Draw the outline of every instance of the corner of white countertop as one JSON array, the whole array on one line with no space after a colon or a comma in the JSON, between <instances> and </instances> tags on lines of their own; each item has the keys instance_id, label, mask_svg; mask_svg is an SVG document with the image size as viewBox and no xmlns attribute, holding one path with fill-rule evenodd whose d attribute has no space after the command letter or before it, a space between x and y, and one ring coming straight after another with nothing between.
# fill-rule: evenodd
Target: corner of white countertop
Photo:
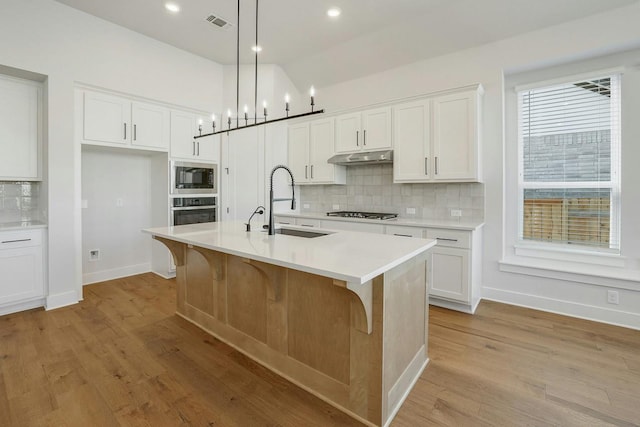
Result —
<instances>
[{"instance_id":1,"label":"corner of white countertop","mask_svg":"<svg viewBox=\"0 0 640 427\"><path fill-rule=\"evenodd\" d=\"M352 218L329 216L325 213L317 212L295 212L284 211L280 212L274 212L274 216L279 216L297 218L304 218L322 220L351 222L372 224L393 225L414 227L427 228L437 228L461 230L472 231L479 229L484 225L484 221L480 220L465 220L465 221L441 219L406 218L400 217L383 220Z\"/></svg>"}]
</instances>

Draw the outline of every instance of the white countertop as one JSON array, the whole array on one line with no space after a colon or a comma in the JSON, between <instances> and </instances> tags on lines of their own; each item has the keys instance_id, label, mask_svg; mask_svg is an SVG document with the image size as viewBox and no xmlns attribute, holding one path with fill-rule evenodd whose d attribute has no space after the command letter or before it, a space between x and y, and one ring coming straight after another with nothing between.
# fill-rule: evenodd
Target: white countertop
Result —
<instances>
[{"instance_id":1,"label":"white countertop","mask_svg":"<svg viewBox=\"0 0 640 427\"><path fill-rule=\"evenodd\" d=\"M47 224L41 221L19 221L13 222L0 223L0 231L21 230L47 228Z\"/></svg>"},{"instance_id":2,"label":"white countertop","mask_svg":"<svg viewBox=\"0 0 640 427\"><path fill-rule=\"evenodd\" d=\"M359 222L360 223L405 226L428 228L438 228L462 230L473 231L483 226L485 222L478 220L463 220L465 221L451 220L419 219L398 218L382 220L351 218L328 216L324 213L297 213L284 211L273 214L277 216L300 218L304 218L333 221Z\"/></svg>"},{"instance_id":3,"label":"white countertop","mask_svg":"<svg viewBox=\"0 0 640 427\"><path fill-rule=\"evenodd\" d=\"M234 221L186 225L145 229L143 232L173 240L234 255L358 284L364 283L427 250L435 245L437 241L430 239L410 238L379 234L343 231L332 231L326 236L307 238L277 234L273 236L268 236L257 221L253 226L253 231L246 232L244 223ZM286 226L286 228L312 231L304 227ZM314 228L314 232L323 230Z\"/></svg>"}]
</instances>

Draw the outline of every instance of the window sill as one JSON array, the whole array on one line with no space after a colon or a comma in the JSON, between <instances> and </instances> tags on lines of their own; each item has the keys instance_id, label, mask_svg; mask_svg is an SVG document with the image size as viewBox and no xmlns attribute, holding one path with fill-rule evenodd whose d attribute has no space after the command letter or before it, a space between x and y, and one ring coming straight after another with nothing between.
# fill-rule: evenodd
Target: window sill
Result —
<instances>
[{"instance_id":1,"label":"window sill","mask_svg":"<svg viewBox=\"0 0 640 427\"><path fill-rule=\"evenodd\" d=\"M601 266L625 269L627 259L616 252L597 252L565 247L551 247L546 245L524 244L516 244L514 247L516 257L540 259L541 260L559 261L565 263L586 264L587 267L592 266ZM578 266L582 269L586 266Z\"/></svg>"},{"instance_id":2,"label":"window sill","mask_svg":"<svg viewBox=\"0 0 640 427\"><path fill-rule=\"evenodd\" d=\"M618 267L601 263L597 264L586 261L571 261L557 256L553 259L527 256L518 256L506 257L499 261L499 271L574 282L625 289L637 290L640 282L640 270L625 267L626 258L617 255L617 259L624 265ZM602 254L603 259L614 257L607 254ZM596 257L598 255L590 255L589 258Z\"/></svg>"}]
</instances>

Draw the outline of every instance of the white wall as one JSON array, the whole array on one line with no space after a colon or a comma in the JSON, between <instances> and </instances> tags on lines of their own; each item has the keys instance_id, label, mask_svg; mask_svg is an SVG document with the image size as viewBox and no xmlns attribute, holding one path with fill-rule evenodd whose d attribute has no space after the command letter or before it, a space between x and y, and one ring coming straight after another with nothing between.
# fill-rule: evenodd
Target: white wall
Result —
<instances>
[{"instance_id":1,"label":"white wall","mask_svg":"<svg viewBox=\"0 0 640 427\"><path fill-rule=\"evenodd\" d=\"M153 203L152 198L152 183L155 176L163 177L166 173L154 173L152 158L149 153L137 151L112 150L108 151L86 146L82 150L82 200L86 205L82 212L82 260L83 284L92 283L149 271L151 267L151 239L139 230L155 226L152 222ZM95 261L89 260L89 252L96 249L100 250L100 259ZM167 154L156 154L164 158L165 166L167 161ZM166 212L167 197L166 193L163 198Z\"/></svg>"},{"instance_id":2,"label":"white wall","mask_svg":"<svg viewBox=\"0 0 640 427\"><path fill-rule=\"evenodd\" d=\"M482 140L486 189L485 244L483 254L483 293L485 297L562 313L640 328L640 282L626 282L625 289L620 289L620 306L606 304L606 287L612 282L605 278L594 279L595 284L590 284L502 272L498 265L503 257L503 242L505 238L505 207L516 201L503 199L505 183L504 168L511 169L517 165L504 163L504 145L516 142L504 139L504 74L527 70L599 55L609 52L640 46L640 5L634 5L483 46L412 64L381 73L319 89L322 99L319 106L332 110L340 110L478 83L482 83L485 89ZM632 218L640 217L640 202L634 193L632 182L640 182L640 170L631 163L637 162L638 156L623 163L623 191L631 189L623 199L623 232L630 244L626 249L628 253L637 256L640 243L640 231ZM633 147L637 130L632 128L623 129L623 153L636 156L638 149ZM628 105L635 110L626 113L633 117L640 113L637 103Z\"/></svg>"},{"instance_id":3,"label":"white wall","mask_svg":"<svg viewBox=\"0 0 640 427\"><path fill-rule=\"evenodd\" d=\"M222 97L222 66L78 11L51 0L0 0L0 64L46 75L47 123L46 127L48 159L49 229L49 294L46 307L51 308L73 303L81 298L81 275L80 146L74 139L74 83L79 82L204 111L219 111Z\"/></svg>"}]
</instances>

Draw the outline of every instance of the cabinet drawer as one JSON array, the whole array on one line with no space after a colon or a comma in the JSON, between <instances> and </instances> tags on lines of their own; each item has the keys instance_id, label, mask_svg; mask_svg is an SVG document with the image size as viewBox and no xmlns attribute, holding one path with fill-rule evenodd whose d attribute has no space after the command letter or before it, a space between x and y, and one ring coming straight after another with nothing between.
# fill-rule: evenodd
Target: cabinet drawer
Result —
<instances>
[{"instance_id":1,"label":"cabinet drawer","mask_svg":"<svg viewBox=\"0 0 640 427\"><path fill-rule=\"evenodd\" d=\"M458 248L470 248L471 238L471 233L467 231L444 229L426 229L426 237L430 239L436 239L439 246L453 247Z\"/></svg>"},{"instance_id":2,"label":"cabinet drawer","mask_svg":"<svg viewBox=\"0 0 640 427\"><path fill-rule=\"evenodd\" d=\"M343 221L327 220L322 222L322 227L328 229L351 231L362 232L376 233L380 234L384 233L384 226L379 224L369 224L357 222Z\"/></svg>"},{"instance_id":3,"label":"cabinet drawer","mask_svg":"<svg viewBox=\"0 0 640 427\"><path fill-rule=\"evenodd\" d=\"M41 230L18 230L16 231L12 231L0 232L0 250L36 246L42 245L42 235Z\"/></svg>"},{"instance_id":4,"label":"cabinet drawer","mask_svg":"<svg viewBox=\"0 0 640 427\"><path fill-rule=\"evenodd\" d=\"M294 225L295 223L295 218L288 217L284 217L274 216L274 221L278 224L290 225Z\"/></svg>"},{"instance_id":5,"label":"cabinet drawer","mask_svg":"<svg viewBox=\"0 0 640 427\"><path fill-rule=\"evenodd\" d=\"M385 234L408 237L415 237L419 238L423 237L423 229L415 227L399 226L394 226L387 225L385 228Z\"/></svg>"},{"instance_id":6,"label":"cabinet drawer","mask_svg":"<svg viewBox=\"0 0 640 427\"><path fill-rule=\"evenodd\" d=\"M318 220L314 219L296 218L295 223L296 225L306 227L320 227L321 222Z\"/></svg>"}]
</instances>

